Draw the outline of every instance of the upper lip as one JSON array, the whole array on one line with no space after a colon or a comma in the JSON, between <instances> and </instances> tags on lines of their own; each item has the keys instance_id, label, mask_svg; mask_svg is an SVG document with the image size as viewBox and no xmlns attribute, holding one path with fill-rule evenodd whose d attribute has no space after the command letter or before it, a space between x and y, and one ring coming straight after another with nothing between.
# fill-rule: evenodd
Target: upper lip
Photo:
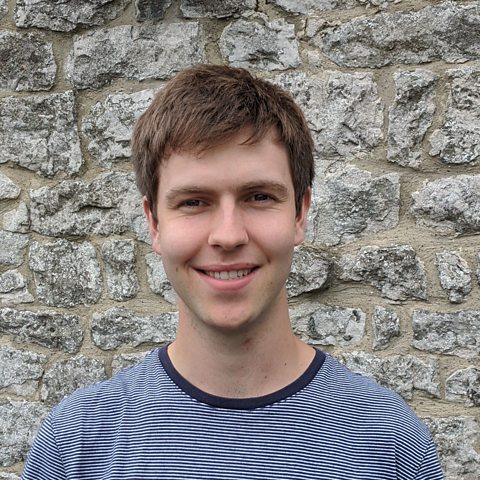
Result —
<instances>
[{"instance_id":1,"label":"upper lip","mask_svg":"<svg viewBox=\"0 0 480 480\"><path fill-rule=\"evenodd\" d=\"M257 265L252 263L234 263L236 264L220 265L217 264L213 265L207 265L195 267L198 271L199 270L211 272L234 271L243 270L248 270L257 267Z\"/></svg>"}]
</instances>

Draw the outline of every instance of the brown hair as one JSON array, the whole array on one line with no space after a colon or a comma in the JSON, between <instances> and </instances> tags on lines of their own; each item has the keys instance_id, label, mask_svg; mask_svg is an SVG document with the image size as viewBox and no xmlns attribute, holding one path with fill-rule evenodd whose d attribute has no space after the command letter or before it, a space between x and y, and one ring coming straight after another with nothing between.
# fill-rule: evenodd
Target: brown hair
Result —
<instances>
[{"instance_id":1,"label":"brown hair","mask_svg":"<svg viewBox=\"0 0 480 480\"><path fill-rule=\"evenodd\" d=\"M200 64L189 68L176 75L157 95L135 126L132 138L132 158L139 190L147 199L152 215L156 217L155 208L159 176L159 165L173 153L181 151L201 153L227 140L245 128L251 128L252 134L246 143L253 143L263 138L272 128L276 128L280 140L287 150L295 195L296 210L298 215L306 191L312 184L314 174L313 143L304 115L289 93L269 82L252 76L246 69L217 65Z\"/></svg>"}]
</instances>

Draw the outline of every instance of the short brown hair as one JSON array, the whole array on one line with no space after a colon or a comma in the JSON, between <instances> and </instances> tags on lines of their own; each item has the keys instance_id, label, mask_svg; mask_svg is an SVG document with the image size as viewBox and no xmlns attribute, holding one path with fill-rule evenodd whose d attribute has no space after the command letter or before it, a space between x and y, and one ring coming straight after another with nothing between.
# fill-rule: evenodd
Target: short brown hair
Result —
<instances>
[{"instance_id":1,"label":"short brown hair","mask_svg":"<svg viewBox=\"0 0 480 480\"><path fill-rule=\"evenodd\" d=\"M313 143L304 115L289 93L269 82L251 75L247 70L219 65L198 64L179 73L159 92L149 107L139 119L134 129L132 140L132 158L139 190L147 199L152 215L156 217L155 208L159 176L159 166L174 152L203 152L226 141L243 129L250 127L252 134L246 143L253 143L263 138L272 128L276 129L287 150L295 194L296 212L300 212L303 198L308 188L312 183L314 174Z\"/></svg>"}]
</instances>

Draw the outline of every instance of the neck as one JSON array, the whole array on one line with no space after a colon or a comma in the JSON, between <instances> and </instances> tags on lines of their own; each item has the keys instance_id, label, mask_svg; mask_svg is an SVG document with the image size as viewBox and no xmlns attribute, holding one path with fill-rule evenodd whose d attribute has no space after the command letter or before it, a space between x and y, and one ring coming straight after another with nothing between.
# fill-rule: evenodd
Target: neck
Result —
<instances>
[{"instance_id":1,"label":"neck","mask_svg":"<svg viewBox=\"0 0 480 480\"><path fill-rule=\"evenodd\" d=\"M292 383L307 369L315 354L314 350L295 337L291 329L287 310L283 318L276 318L274 322L264 322L237 332L224 332L211 329L207 332L199 332L198 327L194 329L194 323L180 313L179 326L176 339L169 347L168 351L170 359L177 370L186 380L207 393L228 398L252 398L272 393Z\"/></svg>"}]
</instances>

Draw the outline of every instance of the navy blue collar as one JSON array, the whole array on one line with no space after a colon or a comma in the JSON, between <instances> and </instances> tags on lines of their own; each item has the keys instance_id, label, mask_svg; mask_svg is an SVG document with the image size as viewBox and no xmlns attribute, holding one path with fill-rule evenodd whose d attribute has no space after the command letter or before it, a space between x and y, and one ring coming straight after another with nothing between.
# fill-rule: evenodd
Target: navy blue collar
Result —
<instances>
[{"instance_id":1,"label":"navy blue collar","mask_svg":"<svg viewBox=\"0 0 480 480\"><path fill-rule=\"evenodd\" d=\"M196 387L183 377L175 368L168 355L167 345L158 351L160 361L167 374L176 385L189 396L201 402L218 408L237 409L245 410L259 408L276 403L299 392L311 382L325 361L325 354L319 350L317 350L314 358L303 374L293 382L277 391L260 397L244 398L229 398L217 396L207 393Z\"/></svg>"}]
</instances>

